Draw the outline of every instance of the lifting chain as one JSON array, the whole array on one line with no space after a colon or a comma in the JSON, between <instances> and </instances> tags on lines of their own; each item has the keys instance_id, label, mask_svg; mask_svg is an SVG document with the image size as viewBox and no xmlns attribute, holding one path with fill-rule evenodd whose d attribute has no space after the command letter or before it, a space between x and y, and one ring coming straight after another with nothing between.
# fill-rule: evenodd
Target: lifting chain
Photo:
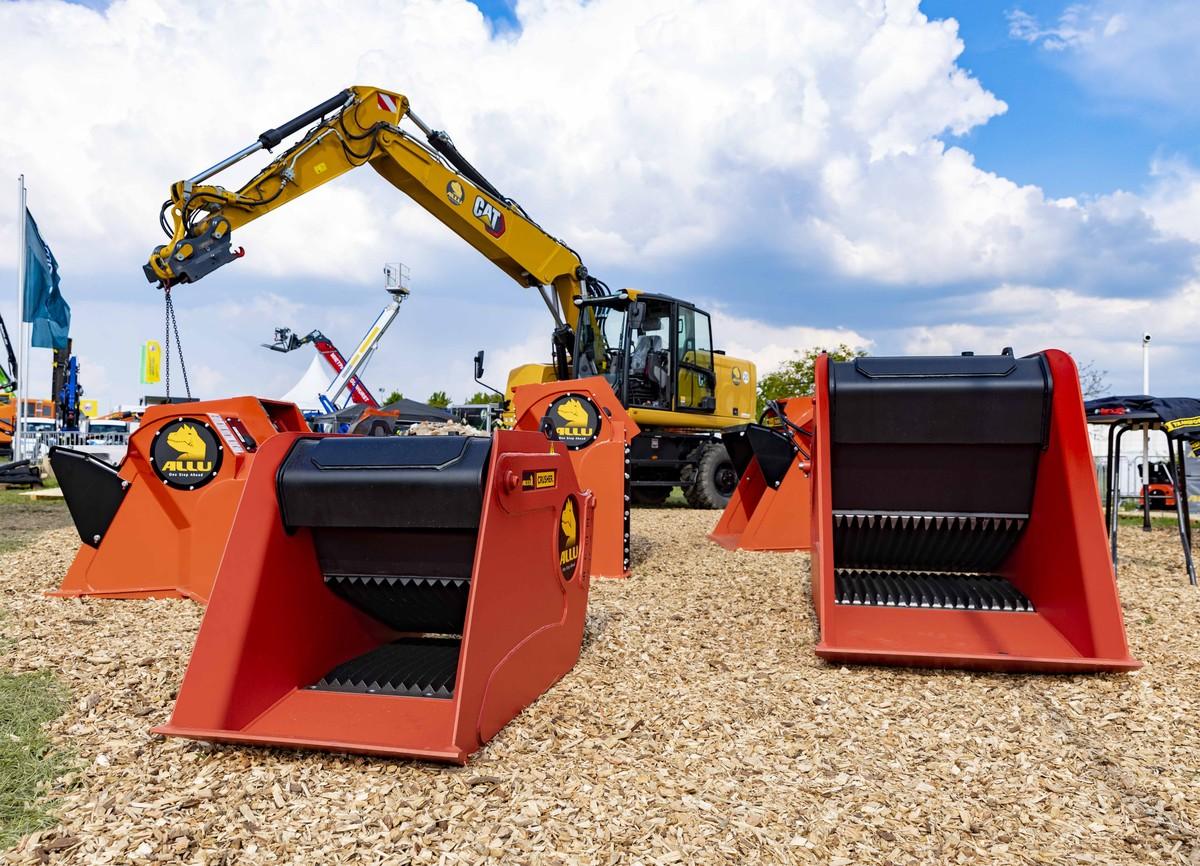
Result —
<instances>
[{"instance_id":1,"label":"lifting chain","mask_svg":"<svg viewBox=\"0 0 1200 866\"><path fill-rule=\"evenodd\" d=\"M184 382L186 396L190 400L192 396L182 349L171 293L171 287L164 287L165 313L164 337L165 371L165 385L167 402L170 403L171 391L171 355L172 333L179 358L179 363Z\"/></svg>"}]
</instances>

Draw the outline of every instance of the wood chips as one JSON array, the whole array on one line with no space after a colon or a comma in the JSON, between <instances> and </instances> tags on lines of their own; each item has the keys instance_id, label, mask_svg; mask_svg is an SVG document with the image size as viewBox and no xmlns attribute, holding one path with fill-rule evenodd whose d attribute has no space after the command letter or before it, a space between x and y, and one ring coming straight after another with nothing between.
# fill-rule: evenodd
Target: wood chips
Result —
<instances>
[{"instance_id":1,"label":"wood chips","mask_svg":"<svg viewBox=\"0 0 1200 866\"><path fill-rule=\"evenodd\" d=\"M80 770L56 790L60 826L26 838L2 857L14 863L511 863L534 864L833 863L1200 863L1200 685L1200 592L1188 587L1175 534L1124 529L1121 589L1132 650L1147 666L1133 675L1031 676L832 666L815 658L807 556L725 552L703 538L716 513L645 508L634 512L635 579L594 583L584 649L577 668L509 725L465 769L397 760L212 745L151 736L148 729L167 719L202 612L186 601L66 601L42 597L64 574L76 548L71 530L48 531L25 549L0 557L0 595L8 668L51 671L69 686L75 702L52 733L75 752Z\"/></svg>"}]
</instances>

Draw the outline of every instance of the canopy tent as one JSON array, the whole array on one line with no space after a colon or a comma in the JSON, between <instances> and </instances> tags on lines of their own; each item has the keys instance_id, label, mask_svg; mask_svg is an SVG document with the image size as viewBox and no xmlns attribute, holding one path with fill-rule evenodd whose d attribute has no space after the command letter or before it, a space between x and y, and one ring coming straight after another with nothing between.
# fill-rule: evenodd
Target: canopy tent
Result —
<instances>
[{"instance_id":1,"label":"canopy tent","mask_svg":"<svg viewBox=\"0 0 1200 866\"><path fill-rule=\"evenodd\" d=\"M1174 494L1181 542L1190 584L1197 586L1197 577L1192 555L1192 530L1188 497L1187 463L1189 450L1194 455L1200 455L1200 399L1179 397L1161 398L1148 395L1107 396L1087 401L1084 405L1088 423L1109 425L1106 477L1106 523L1109 533L1114 569L1118 562L1117 539L1117 510L1118 496L1115 467L1120 458L1122 436L1131 430L1162 430L1169 442L1167 468ZM1142 487L1143 506L1148 512L1150 499L1147 487ZM1145 466L1146 477L1144 483L1149 483L1149 468Z\"/></svg>"},{"instance_id":2,"label":"canopy tent","mask_svg":"<svg viewBox=\"0 0 1200 866\"><path fill-rule=\"evenodd\" d=\"M326 391L334 378L327 366L319 354L314 354L306 371L299 381L285 394L279 399L296 404L304 414L324 411L317 396Z\"/></svg>"}]
</instances>

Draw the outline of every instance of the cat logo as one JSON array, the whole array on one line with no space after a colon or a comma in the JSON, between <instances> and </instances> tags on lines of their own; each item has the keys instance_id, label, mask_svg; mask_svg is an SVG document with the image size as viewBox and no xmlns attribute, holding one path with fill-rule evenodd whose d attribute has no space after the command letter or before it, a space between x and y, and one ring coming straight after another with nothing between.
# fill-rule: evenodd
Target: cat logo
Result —
<instances>
[{"instance_id":1,"label":"cat logo","mask_svg":"<svg viewBox=\"0 0 1200 866\"><path fill-rule=\"evenodd\" d=\"M598 437L601 420L600 411L592 401L584 396L570 393L559 396L549 406L547 414L558 438L566 444L569 449L577 450L590 444Z\"/></svg>"},{"instance_id":2,"label":"cat logo","mask_svg":"<svg viewBox=\"0 0 1200 866\"><path fill-rule=\"evenodd\" d=\"M455 206L462 204L465 196L462 184L456 180L450 180L446 186L446 198Z\"/></svg>"},{"instance_id":3,"label":"cat logo","mask_svg":"<svg viewBox=\"0 0 1200 866\"><path fill-rule=\"evenodd\" d=\"M499 238L504 234L506 228L504 216L498 207L493 205L481 196L477 194L473 206L473 215L483 223L487 231L492 237Z\"/></svg>"},{"instance_id":4,"label":"cat logo","mask_svg":"<svg viewBox=\"0 0 1200 866\"><path fill-rule=\"evenodd\" d=\"M570 580L574 575L579 558L578 521L575 503L573 497L568 496L565 502L561 513L558 537L559 541L558 546L561 572L564 580Z\"/></svg>"},{"instance_id":5,"label":"cat logo","mask_svg":"<svg viewBox=\"0 0 1200 866\"><path fill-rule=\"evenodd\" d=\"M150 451L150 459L156 473L165 484L176 489L193 490L210 482L217 474L220 467L223 448L216 434L207 423L192 418L180 418L166 424L155 434Z\"/></svg>"},{"instance_id":6,"label":"cat logo","mask_svg":"<svg viewBox=\"0 0 1200 866\"><path fill-rule=\"evenodd\" d=\"M550 470L526 470L522 472L521 487L523 491L550 489L556 487L556 481L557 471L552 469Z\"/></svg>"}]
</instances>

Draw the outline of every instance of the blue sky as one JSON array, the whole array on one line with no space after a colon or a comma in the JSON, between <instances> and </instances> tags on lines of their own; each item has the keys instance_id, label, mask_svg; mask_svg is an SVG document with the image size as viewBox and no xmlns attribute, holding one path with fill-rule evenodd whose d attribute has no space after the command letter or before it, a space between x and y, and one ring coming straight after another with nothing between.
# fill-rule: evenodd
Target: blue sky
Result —
<instances>
[{"instance_id":1,"label":"blue sky","mask_svg":"<svg viewBox=\"0 0 1200 866\"><path fill-rule=\"evenodd\" d=\"M138 345L161 331L161 299L140 277L140 265L158 236L154 218L166 187L350 83L378 84L406 91L421 117L449 130L468 157L608 282L691 297L717 314L717 344L768 369L795 349L845 340L879 353L1065 349L1108 370L1115 390L1135 390L1140 382L1138 336L1156 329L1156 381L1166 390L1192 390L1200 327L1200 113L1185 83L1200 80L1200 19L1183 0L1089 0L1085 2L747 1L735 5L675 0L598 0L517 6L500 0L364 0L324 23L317 0L298 0L284 20L257 4L139 0L77 4L17 1L0 5L0 112L0 159L30 176L31 206L62 263L86 388L105 405L135 399ZM249 390L278 396L302 373L309 355L278 356L257 347L276 325L323 330L345 347L354 344L384 300L377 275L383 260L410 263L416 288L367 377L373 385L421 397L436 389L469 394L471 354L488 348L493 382L510 366L546 356L548 320L539 300L517 288L366 169L240 231L248 257L176 296L190 367L205 396ZM0 213L0 285L12 282L12 224ZM199 28L222 38L226 53L199 52L190 34ZM71 128L72 135L44 138L46 128ZM0 291L0 311L11 321L8 293Z\"/></svg>"},{"instance_id":2,"label":"blue sky","mask_svg":"<svg viewBox=\"0 0 1200 866\"><path fill-rule=\"evenodd\" d=\"M1072 3L1053 0L1010 2L951 0L922 0L921 9L932 18L954 18L966 47L958 62L1008 105L1008 111L966 135L950 139L972 150L980 166L1020 182L1037 184L1054 196L1100 195L1118 188L1137 191L1147 183L1147 168L1155 157L1165 154L1181 155L1200 163L1200 114L1161 110L1154 104L1098 92L1070 72L1062 55L1010 36L1010 15L1020 9L1047 23L1055 22Z\"/></svg>"}]
</instances>

